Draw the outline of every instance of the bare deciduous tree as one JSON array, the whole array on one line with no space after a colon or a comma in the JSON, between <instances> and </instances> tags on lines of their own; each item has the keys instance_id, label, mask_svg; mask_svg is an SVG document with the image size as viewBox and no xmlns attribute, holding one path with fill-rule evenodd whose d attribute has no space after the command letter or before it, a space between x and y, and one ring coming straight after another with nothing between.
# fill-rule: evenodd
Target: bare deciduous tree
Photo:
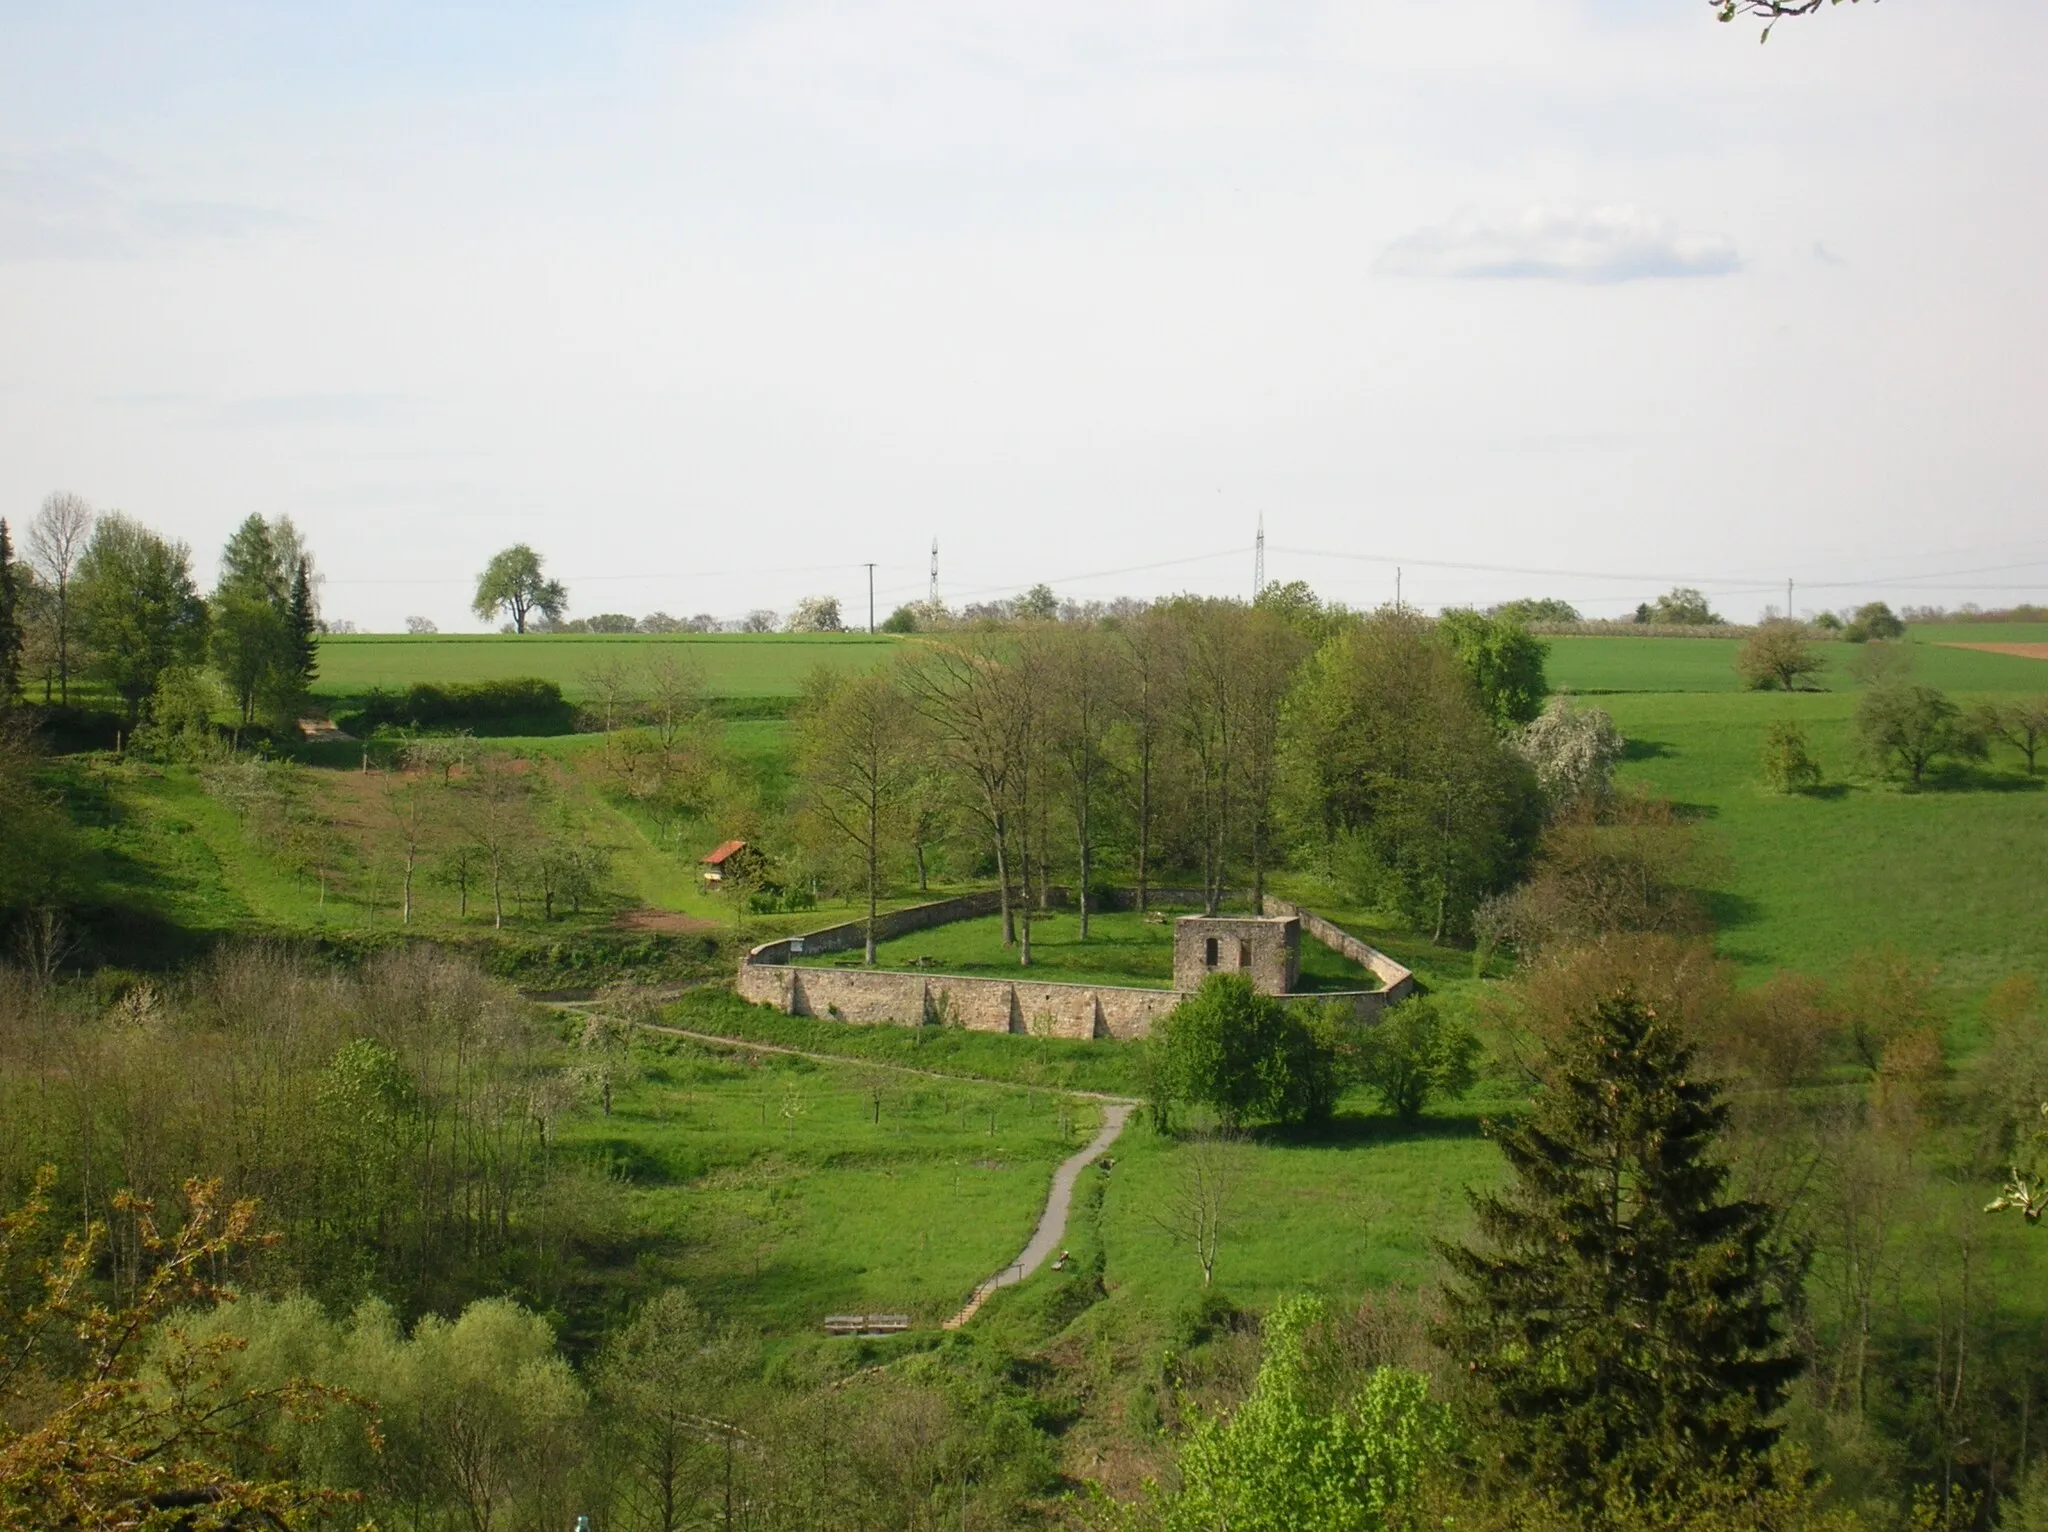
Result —
<instances>
[{"instance_id":1,"label":"bare deciduous tree","mask_svg":"<svg viewBox=\"0 0 2048 1532\"><path fill-rule=\"evenodd\" d=\"M855 852L861 864L866 890L865 962L872 967L876 961L876 922L883 871L885 842L918 770L913 711L892 677L882 673L845 676L821 669L812 675L798 729L804 781L803 808L806 815Z\"/></svg>"},{"instance_id":2,"label":"bare deciduous tree","mask_svg":"<svg viewBox=\"0 0 2048 1532\"><path fill-rule=\"evenodd\" d=\"M27 529L24 544L29 561L55 591L56 653L60 701L68 705L68 681L71 664L72 617L70 583L90 538L95 512L83 497L63 490L49 494Z\"/></svg>"},{"instance_id":3,"label":"bare deciduous tree","mask_svg":"<svg viewBox=\"0 0 2048 1532\"><path fill-rule=\"evenodd\" d=\"M1203 1286L1210 1286L1221 1245L1239 1188L1243 1163L1242 1146L1234 1136L1220 1130L1184 1142L1176 1151L1172 1180L1151 1220L1177 1245L1191 1249L1201 1267Z\"/></svg>"}]
</instances>

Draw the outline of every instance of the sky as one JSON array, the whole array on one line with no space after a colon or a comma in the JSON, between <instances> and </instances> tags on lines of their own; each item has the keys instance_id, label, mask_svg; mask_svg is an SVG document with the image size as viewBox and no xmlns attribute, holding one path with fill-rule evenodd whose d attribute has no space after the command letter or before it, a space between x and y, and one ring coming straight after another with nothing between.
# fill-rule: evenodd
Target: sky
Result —
<instances>
[{"instance_id":1,"label":"sky","mask_svg":"<svg viewBox=\"0 0 2048 1532\"><path fill-rule=\"evenodd\" d=\"M828 593L864 623L871 561L879 612L924 595L935 538L942 600L987 600L1044 580L1064 597L1251 592L1260 518L1267 574L1364 607L1395 597L1428 608L1550 594L1612 616L1676 583L1703 586L1730 618L1792 605L2048 602L2048 91L2048 9L2035 0L1869 0L1777 26L1717 22L1706 0L1462 0L1456 5L1123 0L613 4L0 4L0 512L19 528L49 491L66 488L189 542L204 583L231 528L250 513L293 516L319 558L327 617L386 632L414 614L465 630L475 576L493 550L525 540L569 586L572 611L736 615Z\"/></svg>"}]
</instances>

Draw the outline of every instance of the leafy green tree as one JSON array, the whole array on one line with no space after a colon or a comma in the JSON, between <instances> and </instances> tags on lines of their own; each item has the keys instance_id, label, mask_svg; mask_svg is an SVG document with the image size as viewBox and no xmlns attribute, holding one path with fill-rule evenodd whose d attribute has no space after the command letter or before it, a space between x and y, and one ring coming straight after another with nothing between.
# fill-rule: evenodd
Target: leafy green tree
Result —
<instances>
[{"instance_id":1,"label":"leafy green tree","mask_svg":"<svg viewBox=\"0 0 2048 1532\"><path fill-rule=\"evenodd\" d=\"M12 704L20 688L23 635L20 594L23 582L15 558L11 535L6 520L0 517L0 712Z\"/></svg>"},{"instance_id":2,"label":"leafy green tree","mask_svg":"<svg viewBox=\"0 0 2048 1532\"><path fill-rule=\"evenodd\" d=\"M1352 613L1341 605L1324 603L1306 581L1270 582L1257 596L1254 602L1255 609L1272 612L1310 644L1319 645L1354 618Z\"/></svg>"},{"instance_id":3,"label":"leafy green tree","mask_svg":"<svg viewBox=\"0 0 2048 1532\"><path fill-rule=\"evenodd\" d=\"M2036 773L2038 756L2044 745L2048 745L2048 695L2003 703L1987 702L1979 704L1973 714L1976 731L1983 737L2000 739L2022 754L2029 777Z\"/></svg>"},{"instance_id":4,"label":"leafy green tree","mask_svg":"<svg viewBox=\"0 0 2048 1532\"><path fill-rule=\"evenodd\" d=\"M1298 1532L1375 1532L1409 1526L1415 1496L1426 1472L1451 1451L1455 1438L1448 1410L1429 1401L1427 1378L1388 1366L1373 1370L1360 1391L1332 1398L1326 1360L1316 1355L1315 1332L1326 1316L1321 1299L1303 1296L1281 1302L1263 1321L1264 1353L1255 1386L1243 1403L1227 1415L1202 1418L1178 1453L1182 1489L1166 1501L1162 1520L1168 1532Z\"/></svg>"},{"instance_id":5,"label":"leafy green tree","mask_svg":"<svg viewBox=\"0 0 2048 1532\"><path fill-rule=\"evenodd\" d=\"M1865 754L1886 774L1903 774L1915 787L1921 783L1928 769L1943 757L1976 758L1986 753L1984 739L1965 719L1961 709L1942 692L1926 686L1889 682L1872 687L1860 700L1853 720Z\"/></svg>"},{"instance_id":6,"label":"leafy green tree","mask_svg":"<svg viewBox=\"0 0 2048 1532\"><path fill-rule=\"evenodd\" d=\"M1528 624L1540 622L1547 623L1573 623L1581 620L1581 613L1571 603L1557 598L1520 598L1500 603L1489 609L1489 615Z\"/></svg>"},{"instance_id":7,"label":"leafy green tree","mask_svg":"<svg viewBox=\"0 0 2048 1532\"><path fill-rule=\"evenodd\" d=\"M1813 757L1805 730L1797 724L1781 721L1772 725L1767 732L1762 760L1765 782L1780 793L1808 792L1819 786L1823 775L1820 763Z\"/></svg>"},{"instance_id":8,"label":"leafy green tree","mask_svg":"<svg viewBox=\"0 0 2048 1532\"><path fill-rule=\"evenodd\" d=\"M1054 593L1048 585L1041 583L1032 587L1017 598L1014 604L1015 615L1022 620L1048 622L1057 620L1059 615L1059 603Z\"/></svg>"},{"instance_id":9,"label":"leafy green tree","mask_svg":"<svg viewBox=\"0 0 2048 1532\"><path fill-rule=\"evenodd\" d=\"M896 634L909 634L919 631L918 607L908 603L897 606L880 624L880 630L885 633Z\"/></svg>"},{"instance_id":10,"label":"leafy green tree","mask_svg":"<svg viewBox=\"0 0 2048 1532\"><path fill-rule=\"evenodd\" d=\"M1236 973L1207 976L1196 994L1180 1002L1155 1028L1151 1044L1157 1117L1168 1120L1179 1102L1210 1107L1229 1128L1248 1121L1301 1121L1325 1117L1334 1106L1339 1084L1336 1039L1327 1024L1274 997L1257 993L1248 979Z\"/></svg>"},{"instance_id":11,"label":"leafy green tree","mask_svg":"<svg viewBox=\"0 0 2048 1532\"><path fill-rule=\"evenodd\" d=\"M1414 997L1387 1010L1354 1046L1354 1071L1360 1083L1376 1095L1384 1109L1405 1125L1415 1122L1432 1100L1455 1100L1465 1095L1476 1082L1481 1041L1470 1028L1444 1016L1432 1000Z\"/></svg>"},{"instance_id":12,"label":"leafy green tree","mask_svg":"<svg viewBox=\"0 0 2048 1532\"><path fill-rule=\"evenodd\" d=\"M1549 690L1544 669L1548 646L1531 635L1518 619L1502 616L1488 616L1469 609L1450 609L1442 613L1437 625L1470 678L1481 705L1501 730L1529 723L1540 715Z\"/></svg>"},{"instance_id":13,"label":"leafy green tree","mask_svg":"<svg viewBox=\"0 0 2048 1532\"><path fill-rule=\"evenodd\" d=\"M1865 604L1857 609L1852 620L1844 629L1843 635L1849 642L1862 643L1870 640L1891 641L1904 637L1905 625L1885 602L1876 601Z\"/></svg>"},{"instance_id":14,"label":"leafy green tree","mask_svg":"<svg viewBox=\"0 0 2048 1532\"><path fill-rule=\"evenodd\" d=\"M1501 736L1478 700L1471 678L1435 625L1410 612L1383 609L1340 631L1300 668L1286 702L1279 729L1282 793L1288 814L1334 870L1349 852L1360 851L1357 894L1386 901L1443 932L1463 929L1482 898L1504 886L1525 861L1540 825L1543 802L1533 774Z\"/></svg>"},{"instance_id":15,"label":"leafy green tree","mask_svg":"<svg viewBox=\"0 0 2048 1532\"><path fill-rule=\"evenodd\" d=\"M212 600L209 642L214 666L232 693L242 726L255 722L260 696L292 668L292 637L288 626L291 574L283 565L273 531L261 516L251 515L235 530L222 553L220 578Z\"/></svg>"},{"instance_id":16,"label":"leafy green tree","mask_svg":"<svg viewBox=\"0 0 2048 1532\"><path fill-rule=\"evenodd\" d=\"M698 1524L701 1501L720 1476L730 1481L739 1430L720 1405L751 1361L751 1350L736 1329L716 1330L681 1288L668 1288L648 1301L611 1340L595 1369L595 1391L603 1412L605 1445L623 1470L622 1487L633 1525L664 1532Z\"/></svg>"},{"instance_id":17,"label":"leafy green tree","mask_svg":"<svg viewBox=\"0 0 2048 1532\"><path fill-rule=\"evenodd\" d=\"M1688 626L1710 626L1723 624L1725 620L1713 610L1705 594L1695 587L1676 587L1638 610L1638 620L1647 623Z\"/></svg>"},{"instance_id":18,"label":"leafy green tree","mask_svg":"<svg viewBox=\"0 0 2048 1532\"><path fill-rule=\"evenodd\" d=\"M1534 1104L1525 1119L1492 1129L1513 1178L1507 1190L1472 1195L1481 1242L1440 1247L1454 1274L1439 1337L1479 1389L1477 1419L1486 1422L1485 1460L1503 1484L1526 1485L1591 1510L1615 1493L1652 1497L1754 1470L1778 1438L1774 1416L1804 1364L1786 1337L1785 1312L1802 1285L1802 1265L1777 1243L1779 1213L1766 1203L1727 1197L1728 1173L1713 1152L1730 1114L1718 1087L1698 1076L1692 1044L1629 993L1620 991L1574 1018L1552 1048Z\"/></svg>"},{"instance_id":19,"label":"leafy green tree","mask_svg":"<svg viewBox=\"0 0 2048 1532\"><path fill-rule=\"evenodd\" d=\"M127 705L129 727L137 723L164 670L173 665L198 663L204 652L208 611L192 580L189 548L160 537L132 519L112 513L100 519L77 565L75 599L80 633L91 656L91 671L111 686Z\"/></svg>"},{"instance_id":20,"label":"leafy green tree","mask_svg":"<svg viewBox=\"0 0 2048 1532\"><path fill-rule=\"evenodd\" d=\"M560 581L545 578L542 558L530 546L521 542L495 554L479 578L472 605L476 617L489 622L502 613L510 617L515 633L525 634L529 620L536 611L551 623L560 619L568 604L566 588Z\"/></svg>"},{"instance_id":21,"label":"leafy green tree","mask_svg":"<svg viewBox=\"0 0 2048 1532\"><path fill-rule=\"evenodd\" d=\"M1826 669L1826 661L1807 639L1803 623L1783 618L1760 622L1735 657L1734 666L1751 690L1766 690L1776 686L1790 692L1799 689L1803 679Z\"/></svg>"}]
</instances>

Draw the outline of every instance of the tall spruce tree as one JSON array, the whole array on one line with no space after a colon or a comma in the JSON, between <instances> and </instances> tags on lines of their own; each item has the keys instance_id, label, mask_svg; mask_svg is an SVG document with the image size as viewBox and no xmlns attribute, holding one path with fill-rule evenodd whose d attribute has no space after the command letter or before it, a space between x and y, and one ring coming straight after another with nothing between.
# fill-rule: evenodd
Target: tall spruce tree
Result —
<instances>
[{"instance_id":1,"label":"tall spruce tree","mask_svg":"<svg viewBox=\"0 0 2048 1532\"><path fill-rule=\"evenodd\" d=\"M1476 1247L1441 1246L1455 1274L1439 1339L1465 1366L1486 1400L1487 1470L1589 1510L1621 1498L1684 1497L1695 1486L1756 1471L1779 1434L1772 1418L1803 1365L1785 1339L1784 1310L1797 1296L1804 1264L1777 1241L1778 1213L1766 1203L1726 1198L1728 1171L1712 1154L1728 1113L1717 1086L1695 1075L1693 1048L1631 994L1602 1001L1562 1037L1528 1117L1494 1131L1514 1178L1504 1192L1473 1195L1481 1239Z\"/></svg>"},{"instance_id":2,"label":"tall spruce tree","mask_svg":"<svg viewBox=\"0 0 2048 1532\"><path fill-rule=\"evenodd\" d=\"M15 700L20 685L20 660L23 636L20 615L20 596L21 584L16 566L10 530L5 519L0 517L0 711L7 709Z\"/></svg>"},{"instance_id":3,"label":"tall spruce tree","mask_svg":"<svg viewBox=\"0 0 2048 1532\"><path fill-rule=\"evenodd\" d=\"M297 560L292 573L288 605L288 625L292 648L291 660L300 689L308 688L317 675L318 619L312 595L310 559L302 554Z\"/></svg>"}]
</instances>

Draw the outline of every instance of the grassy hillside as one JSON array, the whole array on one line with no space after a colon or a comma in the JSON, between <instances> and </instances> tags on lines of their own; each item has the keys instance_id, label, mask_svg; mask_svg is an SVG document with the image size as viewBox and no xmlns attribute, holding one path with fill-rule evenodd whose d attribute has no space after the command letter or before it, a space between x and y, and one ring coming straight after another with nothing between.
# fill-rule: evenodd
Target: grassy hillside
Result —
<instances>
[{"instance_id":1,"label":"grassy hillside","mask_svg":"<svg viewBox=\"0 0 2048 1532\"><path fill-rule=\"evenodd\" d=\"M1693 807L1706 822L1726 868L1715 907L1721 949L1759 974L1780 966L1837 975L1860 951L1885 940L1918 949L1939 965L1948 986L1976 990L2015 970L2048 974L2048 886L2037 870L2048 863L2048 781L2024 777L2015 753L1998 748L1988 764L1947 771L1921 791L1908 792L1873 775L1858 755L1852 721L1861 691L1850 674L1856 646L1828 643L1821 692L1745 692L1733 669L1736 640L1562 638L1552 641L1550 676L1558 688L1595 693L1631 742L1620 778ZM2048 692L2048 662L1948 647L1916 629L1908 638L1913 681L1946 690L1960 702ZM1787 796L1764 788L1760 764L1766 731L1780 720L1804 726L1828 777L1821 792ZM1977 627L1933 630L1945 642L1953 631L1978 639Z\"/></svg>"},{"instance_id":2,"label":"grassy hillside","mask_svg":"<svg viewBox=\"0 0 2048 1532\"><path fill-rule=\"evenodd\" d=\"M697 635L337 635L321 639L316 694L326 700L358 696L375 688L394 692L413 684L487 681L534 677L556 682L572 702L588 698L587 675L593 667L613 662L634 666L659 653L672 653L702 668L707 695L718 697L790 697L799 693L805 676L819 666L856 667L881 663L901 641L891 636L859 634Z\"/></svg>"}]
</instances>

